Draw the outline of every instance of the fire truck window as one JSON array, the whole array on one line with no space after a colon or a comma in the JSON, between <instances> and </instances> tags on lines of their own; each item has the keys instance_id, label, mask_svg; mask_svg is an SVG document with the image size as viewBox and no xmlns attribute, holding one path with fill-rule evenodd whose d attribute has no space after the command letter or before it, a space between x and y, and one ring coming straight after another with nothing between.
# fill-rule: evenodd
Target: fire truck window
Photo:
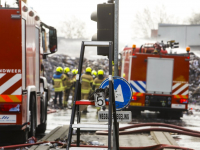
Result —
<instances>
[{"instance_id":1,"label":"fire truck window","mask_svg":"<svg viewBox=\"0 0 200 150\"><path fill-rule=\"evenodd\" d=\"M0 0L0 5L2 5L2 8L19 8L18 2L15 0Z\"/></svg>"},{"instance_id":2,"label":"fire truck window","mask_svg":"<svg viewBox=\"0 0 200 150\"><path fill-rule=\"evenodd\" d=\"M53 36L54 35L54 31L53 30L49 30L49 36Z\"/></svg>"},{"instance_id":3,"label":"fire truck window","mask_svg":"<svg viewBox=\"0 0 200 150\"><path fill-rule=\"evenodd\" d=\"M49 44L49 32L51 35L50 31L52 31L46 28L42 28L42 44L43 52L46 53L50 53Z\"/></svg>"},{"instance_id":4,"label":"fire truck window","mask_svg":"<svg viewBox=\"0 0 200 150\"><path fill-rule=\"evenodd\" d=\"M46 38L46 33L44 29L42 29L42 44L43 52L45 52L46 54L47 50L46 40L45 36Z\"/></svg>"}]
</instances>

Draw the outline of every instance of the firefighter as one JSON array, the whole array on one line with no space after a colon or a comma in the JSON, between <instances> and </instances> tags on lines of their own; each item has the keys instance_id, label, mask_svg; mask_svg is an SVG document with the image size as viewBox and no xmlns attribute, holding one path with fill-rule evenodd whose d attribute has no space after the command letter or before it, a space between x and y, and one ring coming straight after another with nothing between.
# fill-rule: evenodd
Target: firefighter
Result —
<instances>
[{"instance_id":1,"label":"firefighter","mask_svg":"<svg viewBox=\"0 0 200 150\"><path fill-rule=\"evenodd\" d=\"M158 54L158 51L156 47L153 52L153 54Z\"/></svg>"},{"instance_id":2,"label":"firefighter","mask_svg":"<svg viewBox=\"0 0 200 150\"><path fill-rule=\"evenodd\" d=\"M97 77L97 73L94 69L92 72L93 80Z\"/></svg>"},{"instance_id":3,"label":"firefighter","mask_svg":"<svg viewBox=\"0 0 200 150\"><path fill-rule=\"evenodd\" d=\"M89 67L87 67L85 71L86 73L81 76L81 99L83 99L87 100L89 97L90 92L91 94L92 88L93 78L91 74L92 69ZM83 111L83 113L87 113L88 112L87 110L87 106L83 105L81 106L80 107L80 111Z\"/></svg>"},{"instance_id":4,"label":"firefighter","mask_svg":"<svg viewBox=\"0 0 200 150\"><path fill-rule=\"evenodd\" d=\"M63 68L61 67L57 67L56 70L56 72L53 76L52 81L55 93L54 103L54 107L56 107L57 103L57 97L59 97L59 102L61 109L62 107L62 98L63 92L64 86L63 88L63 83L66 78L65 79L65 75L62 74L63 70Z\"/></svg>"},{"instance_id":5,"label":"firefighter","mask_svg":"<svg viewBox=\"0 0 200 150\"><path fill-rule=\"evenodd\" d=\"M92 86L93 90L94 90L98 89L102 82L105 80L104 75L104 71L102 70L98 70L98 77L94 80L93 84L93 88ZM99 107L97 107L97 114L98 112L101 108Z\"/></svg>"},{"instance_id":6,"label":"firefighter","mask_svg":"<svg viewBox=\"0 0 200 150\"><path fill-rule=\"evenodd\" d=\"M98 70L98 77L94 80L93 85L93 90L98 89L102 82L105 80L104 75L104 71L102 70Z\"/></svg>"},{"instance_id":7,"label":"firefighter","mask_svg":"<svg viewBox=\"0 0 200 150\"><path fill-rule=\"evenodd\" d=\"M75 91L76 75L78 71L75 69L74 69L71 71L73 75L71 82L73 84L71 85L72 99L72 105L70 106L73 106L74 97Z\"/></svg>"},{"instance_id":8,"label":"firefighter","mask_svg":"<svg viewBox=\"0 0 200 150\"><path fill-rule=\"evenodd\" d=\"M70 68L69 67L65 67L64 70L64 74L66 79L64 81L64 107L67 107L68 100L70 91L71 83L71 82L68 72L70 72Z\"/></svg>"}]
</instances>

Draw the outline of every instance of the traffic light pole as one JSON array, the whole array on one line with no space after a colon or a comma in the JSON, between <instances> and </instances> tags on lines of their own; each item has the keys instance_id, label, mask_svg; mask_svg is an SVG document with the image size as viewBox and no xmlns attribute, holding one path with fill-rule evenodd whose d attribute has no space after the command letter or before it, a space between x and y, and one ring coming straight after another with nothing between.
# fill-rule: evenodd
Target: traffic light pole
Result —
<instances>
[{"instance_id":1,"label":"traffic light pole","mask_svg":"<svg viewBox=\"0 0 200 150\"><path fill-rule=\"evenodd\" d=\"M115 10L114 14L115 12L114 19L114 76L118 76L118 33L119 29L118 31L119 27L118 29L119 21L119 0L115 0Z\"/></svg>"},{"instance_id":2,"label":"traffic light pole","mask_svg":"<svg viewBox=\"0 0 200 150\"><path fill-rule=\"evenodd\" d=\"M119 23L119 0L115 0L115 5L114 14L115 12L114 19L114 76L118 76L118 37L119 27L118 29ZM113 132L113 139L114 137L113 141L114 141L113 145L113 149L116 150L118 149L119 145L119 134L117 135L114 134L116 133L120 133L118 132L119 128L119 124L117 121L116 125L117 126L113 125L113 131L117 130L115 131L117 132Z\"/></svg>"}]
</instances>

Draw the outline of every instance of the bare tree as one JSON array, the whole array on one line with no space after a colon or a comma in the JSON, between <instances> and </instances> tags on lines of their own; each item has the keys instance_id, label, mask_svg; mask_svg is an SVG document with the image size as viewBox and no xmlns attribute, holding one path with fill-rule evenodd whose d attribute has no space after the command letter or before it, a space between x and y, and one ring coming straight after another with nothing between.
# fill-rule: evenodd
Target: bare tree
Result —
<instances>
[{"instance_id":1,"label":"bare tree","mask_svg":"<svg viewBox=\"0 0 200 150\"><path fill-rule=\"evenodd\" d=\"M150 37L151 29L157 29L158 27L158 23L177 23L178 21L172 16L168 15L166 11L164 6L158 7L156 7L155 11L150 11L150 9L149 8L145 8L142 12L137 12L135 16L135 18L132 25L134 32L134 37L141 37L148 38Z\"/></svg>"},{"instance_id":2,"label":"bare tree","mask_svg":"<svg viewBox=\"0 0 200 150\"><path fill-rule=\"evenodd\" d=\"M74 16L71 17L66 19L66 21L62 22L61 25L61 31L63 35L64 33L65 38L74 39L85 38L85 23L79 19Z\"/></svg>"},{"instance_id":3,"label":"bare tree","mask_svg":"<svg viewBox=\"0 0 200 150\"><path fill-rule=\"evenodd\" d=\"M189 23L192 24L200 24L200 13L195 13L197 14L193 14L192 17L189 18Z\"/></svg>"}]
</instances>

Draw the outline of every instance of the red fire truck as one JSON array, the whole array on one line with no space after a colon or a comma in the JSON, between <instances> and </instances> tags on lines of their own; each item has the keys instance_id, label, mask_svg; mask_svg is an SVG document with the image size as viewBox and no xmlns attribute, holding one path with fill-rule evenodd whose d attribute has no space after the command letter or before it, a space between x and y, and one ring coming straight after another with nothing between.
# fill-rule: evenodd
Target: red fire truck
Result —
<instances>
[{"instance_id":1,"label":"red fire truck","mask_svg":"<svg viewBox=\"0 0 200 150\"><path fill-rule=\"evenodd\" d=\"M122 59L121 76L125 78L130 84L132 88L133 92L133 96L130 105L127 109L132 111L134 116L141 113L139 112L146 110L155 111L159 111L162 117L180 118L183 111L187 111L188 107L188 94L189 72L189 62L190 58L189 47L187 49L187 53L182 54L168 53L167 52L166 48L178 48L178 43L175 43L175 41L170 41L165 44L163 42L159 43L148 43L141 46L137 48L134 44L132 48L131 47L127 47L123 49L122 55Z\"/></svg>"},{"instance_id":2,"label":"red fire truck","mask_svg":"<svg viewBox=\"0 0 200 150\"><path fill-rule=\"evenodd\" d=\"M27 140L28 136L35 136L36 131L42 133L46 131L47 109L48 91L46 78L43 75L42 59L47 55L57 51L57 40L56 29L41 22L39 15L35 11L20 0L12 5L5 3L5 6L0 5L0 36L1 34L0 41L1 44L0 49L0 61L1 59L0 68L0 145L23 143ZM48 30L49 32L49 36L45 35ZM49 38L49 41L46 39Z\"/></svg>"}]
</instances>

